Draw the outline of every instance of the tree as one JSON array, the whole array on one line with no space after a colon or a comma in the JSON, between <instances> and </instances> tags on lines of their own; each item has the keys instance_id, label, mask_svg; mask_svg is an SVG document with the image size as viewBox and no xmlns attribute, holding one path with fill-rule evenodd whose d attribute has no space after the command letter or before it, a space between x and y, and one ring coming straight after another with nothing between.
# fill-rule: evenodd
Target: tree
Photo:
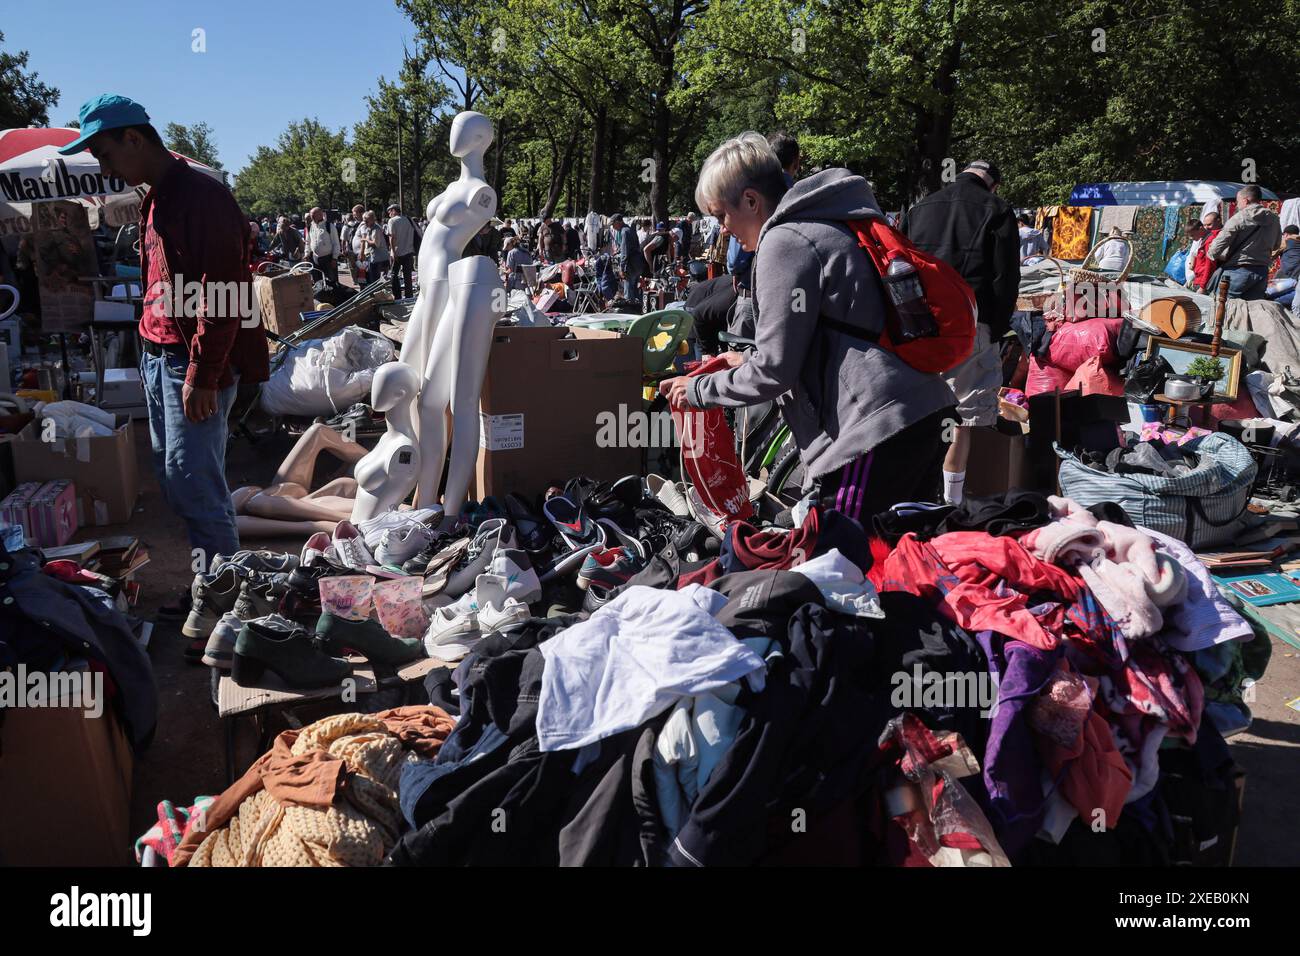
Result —
<instances>
[{"instance_id":1,"label":"tree","mask_svg":"<svg viewBox=\"0 0 1300 956\"><path fill-rule=\"evenodd\" d=\"M46 126L49 122L49 109L59 101L60 91L41 82L37 73L26 71L29 56L27 52L9 53L0 50L0 129L21 128L32 126ZM4 39L4 34L0 31L0 45Z\"/></svg>"},{"instance_id":2,"label":"tree","mask_svg":"<svg viewBox=\"0 0 1300 956\"><path fill-rule=\"evenodd\" d=\"M212 128L205 122L200 122L188 127L174 122L169 122L166 126L163 135L164 141L169 149L217 169L223 168L218 158Z\"/></svg>"},{"instance_id":3,"label":"tree","mask_svg":"<svg viewBox=\"0 0 1300 956\"><path fill-rule=\"evenodd\" d=\"M417 216L423 214L431 174L436 171L446 173L451 163L446 148L449 119L441 114L450 99L450 89L427 75L428 59L407 53L396 84L379 77L377 93L366 97L368 112L366 119L354 127L352 151L356 156L358 178L374 196L399 198L397 163L400 130L403 173L403 211Z\"/></svg>"},{"instance_id":4,"label":"tree","mask_svg":"<svg viewBox=\"0 0 1300 956\"><path fill-rule=\"evenodd\" d=\"M355 184L347 181L352 169L344 131L334 133L313 118L290 123L278 140L275 148L261 146L237 178L234 190L237 199L244 208L257 215L279 213L304 212L313 206L341 208L358 196Z\"/></svg>"}]
</instances>

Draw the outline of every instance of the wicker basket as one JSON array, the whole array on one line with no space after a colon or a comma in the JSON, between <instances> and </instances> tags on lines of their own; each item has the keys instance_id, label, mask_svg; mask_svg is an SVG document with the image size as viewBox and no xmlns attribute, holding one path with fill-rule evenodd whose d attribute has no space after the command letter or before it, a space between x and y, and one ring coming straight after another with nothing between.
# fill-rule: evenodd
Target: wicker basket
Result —
<instances>
[{"instance_id":1,"label":"wicker basket","mask_svg":"<svg viewBox=\"0 0 1300 956\"><path fill-rule=\"evenodd\" d=\"M1097 243L1085 257L1080 266L1072 268L1069 273L1069 280L1072 285L1087 282L1095 284L1102 284L1111 282L1122 283L1127 279L1131 271L1133 262L1133 245L1126 236L1107 236ZM1117 276L1088 267L1102 245L1112 241L1119 241L1125 244L1129 253L1123 268Z\"/></svg>"},{"instance_id":2,"label":"wicker basket","mask_svg":"<svg viewBox=\"0 0 1300 956\"><path fill-rule=\"evenodd\" d=\"M1061 296L1065 288L1065 272L1061 262L1053 257L1032 255L1022 259L1022 265L1031 259L1050 262L1057 267L1058 275L1058 284L1056 289L1025 295L1017 296L1016 309L1022 311L1042 310L1047 302L1052 299Z\"/></svg>"}]
</instances>

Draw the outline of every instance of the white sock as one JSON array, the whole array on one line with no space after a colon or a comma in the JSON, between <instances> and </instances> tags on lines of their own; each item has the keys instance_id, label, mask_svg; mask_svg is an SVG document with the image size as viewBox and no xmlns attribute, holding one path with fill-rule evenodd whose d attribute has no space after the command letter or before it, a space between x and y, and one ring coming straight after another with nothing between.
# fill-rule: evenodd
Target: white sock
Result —
<instances>
[{"instance_id":1,"label":"white sock","mask_svg":"<svg viewBox=\"0 0 1300 956\"><path fill-rule=\"evenodd\" d=\"M951 472L944 469L943 473L944 493L944 499L947 504L958 505L962 503L964 491L965 472Z\"/></svg>"}]
</instances>

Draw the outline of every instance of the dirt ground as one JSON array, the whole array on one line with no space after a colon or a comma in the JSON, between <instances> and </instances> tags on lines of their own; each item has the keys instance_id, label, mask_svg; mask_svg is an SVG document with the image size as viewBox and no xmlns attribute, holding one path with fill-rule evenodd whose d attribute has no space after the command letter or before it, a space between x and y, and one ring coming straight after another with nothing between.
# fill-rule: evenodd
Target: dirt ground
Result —
<instances>
[{"instance_id":1,"label":"dirt ground","mask_svg":"<svg viewBox=\"0 0 1300 956\"><path fill-rule=\"evenodd\" d=\"M139 835L156 821L156 804L165 798L183 804L199 794L218 794L225 786L225 738L213 704L208 667L186 664L182 653L187 642L175 624L156 625L149 649L160 692L160 711L156 741L136 764L130 828ZM1284 703L1300 695L1300 652L1275 638L1273 656L1266 675L1256 686L1253 727L1229 741L1234 758L1247 771L1244 812L1236 853L1237 865L1300 866L1300 842L1294 822L1296 792L1300 789L1300 714ZM153 560L140 574L144 589L138 613L150 619L154 610L191 581L189 549L182 525L169 511L153 478L145 423L137 421L136 438L143 491L131 526L83 530L79 539L129 532L144 539ZM289 446L264 443L253 446L241 438L231 445L228 473L231 487L265 483ZM236 742L238 773L255 757L256 735L248 721L243 721ZM297 551L302 541L265 539L254 546Z\"/></svg>"}]
</instances>

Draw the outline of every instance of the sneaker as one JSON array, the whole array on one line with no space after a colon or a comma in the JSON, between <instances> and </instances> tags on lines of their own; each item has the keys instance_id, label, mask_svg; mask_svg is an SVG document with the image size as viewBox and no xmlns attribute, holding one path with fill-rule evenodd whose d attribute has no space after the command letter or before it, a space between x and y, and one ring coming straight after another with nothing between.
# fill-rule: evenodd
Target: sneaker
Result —
<instances>
[{"instance_id":1,"label":"sneaker","mask_svg":"<svg viewBox=\"0 0 1300 956\"><path fill-rule=\"evenodd\" d=\"M473 644L477 642L479 635L476 610L451 605L434 610L423 640L423 645L427 655L450 663L459 660L468 654Z\"/></svg>"},{"instance_id":2,"label":"sneaker","mask_svg":"<svg viewBox=\"0 0 1300 956\"><path fill-rule=\"evenodd\" d=\"M373 553L367 546L358 528L348 520L338 522L333 535L333 546L339 561L346 567L353 570L363 571L368 566L376 563Z\"/></svg>"},{"instance_id":3,"label":"sneaker","mask_svg":"<svg viewBox=\"0 0 1300 956\"><path fill-rule=\"evenodd\" d=\"M316 532L304 543L299 562L299 568L308 568L323 564L329 564L336 563L337 557L334 551L330 535L324 532Z\"/></svg>"},{"instance_id":4,"label":"sneaker","mask_svg":"<svg viewBox=\"0 0 1300 956\"><path fill-rule=\"evenodd\" d=\"M299 565L299 558L293 555L268 551L242 550L229 557L217 554L210 571L215 574L227 563L247 570L268 573L289 573Z\"/></svg>"},{"instance_id":5,"label":"sneaker","mask_svg":"<svg viewBox=\"0 0 1300 956\"><path fill-rule=\"evenodd\" d=\"M495 518L484 522L470 544L461 564L449 573L446 584L441 593L453 598L458 598L474 587L478 576L488 570L494 555L499 547L503 547L518 550L518 545L513 528L505 519Z\"/></svg>"},{"instance_id":6,"label":"sneaker","mask_svg":"<svg viewBox=\"0 0 1300 956\"><path fill-rule=\"evenodd\" d=\"M599 548L587 555L579 571L576 582L578 587L585 590L594 583L610 588L615 588L624 584L644 566L644 561L640 556L629 553L623 546L609 548Z\"/></svg>"},{"instance_id":7,"label":"sneaker","mask_svg":"<svg viewBox=\"0 0 1300 956\"><path fill-rule=\"evenodd\" d=\"M536 552L544 549L554 540L555 528L543 517L538 515L521 495L511 493L506 496L505 504L508 518L515 527L522 545L527 550Z\"/></svg>"},{"instance_id":8,"label":"sneaker","mask_svg":"<svg viewBox=\"0 0 1300 956\"><path fill-rule=\"evenodd\" d=\"M388 531L407 526L413 523L436 527L444 513L440 505L430 508L388 511L357 523L356 528L361 534L367 547L373 552L379 547Z\"/></svg>"},{"instance_id":9,"label":"sneaker","mask_svg":"<svg viewBox=\"0 0 1300 956\"><path fill-rule=\"evenodd\" d=\"M512 597L505 597L500 605L488 604L481 608L477 617L480 633L484 636L494 633L503 633L518 629L531 618L531 613L527 605Z\"/></svg>"},{"instance_id":10,"label":"sneaker","mask_svg":"<svg viewBox=\"0 0 1300 956\"><path fill-rule=\"evenodd\" d=\"M323 612L316 625L315 632L326 652L341 657L345 648L350 648L375 663L396 666L424 656L424 647L421 640L393 637L375 620L353 621L339 617L329 612Z\"/></svg>"},{"instance_id":11,"label":"sneaker","mask_svg":"<svg viewBox=\"0 0 1300 956\"><path fill-rule=\"evenodd\" d=\"M541 599L542 593L541 581L526 551L516 548L498 547L484 573L500 577L505 581L505 594L527 605Z\"/></svg>"},{"instance_id":12,"label":"sneaker","mask_svg":"<svg viewBox=\"0 0 1300 956\"><path fill-rule=\"evenodd\" d=\"M692 515L700 524L704 525L713 536L720 540L725 537L725 527L728 519L722 515L718 515L708 508L694 486L689 486L687 490L687 501Z\"/></svg>"},{"instance_id":13,"label":"sneaker","mask_svg":"<svg viewBox=\"0 0 1300 956\"><path fill-rule=\"evenodd\" d=\"M648 495L663 503L673 514L683 517L690 517L690 511L685 492L685 486L680 482L671 482L656 474L648 474L645 480Z\"/></svg>"},{"instance_id":14,"label":"sneaker","mask_svg":"<svg viewBox=\"0 0 1300 956\"><path fill-rule=\"evenodd\" d=\"M598 583L593 582L586 590L583 601L583 610L589 613L594 613L610 601L616 596L616 589L607 587Z\"/></svg>"},{"instance_id":15,"label":"sneaker","mask_svg":"<svg viewBox=\"0 0 1300 956\"><path fill-rule=\"evenodd\" d=\"M201 573L195 576L191 589L192 607L181 629L183 635L193 640L206 639L223 614L232 610L239 596L242 578L235 565L227 565L215 574L210 575Z\"/></svg>"},{"instance_id":16,"label":"sneaker","mask_svg":"<svg viewBox=\"0 0 1300 956\"><path fill-rule=\"evenodd\" d=\"M431 545L439 537L438 532L427 524L414 519L409 519L406 523L389 529L385 532L375 552L376 557L381 565L401 569L405 563Z\"/></svg>"},{"instance_id":17,"label":"sneaker","mask_svg":"<svg viewBox=\"0 0 1300 956\"><path fill-rule=\"evenodd\" d=\"M201 659L203 664L223 670L231 670L234 650L238 635L244 623L231 611L225 614L214 628L205 644Z\"/></svg>"},{"instance_id":18,"label":"sneaker","mask_svg":"<svg viewBox=\"0 0 1300 956\"><path fill-rule=\"evenodd\" d=\"M232 659L231 678L240 686L258 686L268 669L291 687L319 687L339 683L351 674L350 661L328 655L313 634L302 626L275 614L243 623L235 643Z\"/></svg>"},{"instance_id":19,"label":"sneaker","mask_svg":"<svg viewBox=\"0 0 1300 956\"><path fill-rule=\"evenodd\" d=\"M272 615L279 610L283 585L277 586L268 582L256 582L252 580L242 582L240 592L232 610L236 617L242 621L247 621Z\"/></svg>"}]
</instances>

